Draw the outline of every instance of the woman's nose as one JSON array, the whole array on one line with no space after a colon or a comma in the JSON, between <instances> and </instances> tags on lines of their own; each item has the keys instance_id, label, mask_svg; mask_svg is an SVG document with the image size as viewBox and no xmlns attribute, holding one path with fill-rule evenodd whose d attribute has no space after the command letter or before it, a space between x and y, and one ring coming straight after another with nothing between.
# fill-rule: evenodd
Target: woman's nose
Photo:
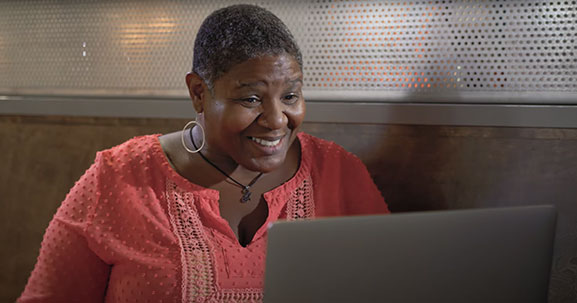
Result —
<instances>
[{"instance_id":1,"label":"woman's nose","mask_svg":"<svg viewBox=\"0 0 577 303\"><path fill-rule=\"evenodd\" d=\"M280 129L285 127L288 123L288 119L285 112L284 113L284 108L281 102L275 101L267 102L263 105L263 109L261 114L259 117L258 121L260 125L269 129Z\"/></svg>"}]
</instances>

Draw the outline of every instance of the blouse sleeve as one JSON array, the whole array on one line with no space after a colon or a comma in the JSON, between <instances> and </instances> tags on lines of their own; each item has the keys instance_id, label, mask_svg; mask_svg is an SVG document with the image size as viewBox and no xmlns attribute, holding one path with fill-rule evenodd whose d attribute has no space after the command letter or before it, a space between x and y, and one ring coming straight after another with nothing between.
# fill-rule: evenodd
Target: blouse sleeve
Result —
<instances>
[{"instance_id":1,"label":"blouse sleeve","mask_svg":"<svg viewBox=\"0 0 577 303\"><path fill-rule=\"evenodd\" d=\"M90 246L87 233L95 209L100 196L98 175L102 165L102 156L98 154L95 162L72 188L59 208L46 230L41 246L39 257L21 297L16 301L22 303L35 302L103 302L110 271L110 267L94 253Z\"/></svg>"}]
</instances>

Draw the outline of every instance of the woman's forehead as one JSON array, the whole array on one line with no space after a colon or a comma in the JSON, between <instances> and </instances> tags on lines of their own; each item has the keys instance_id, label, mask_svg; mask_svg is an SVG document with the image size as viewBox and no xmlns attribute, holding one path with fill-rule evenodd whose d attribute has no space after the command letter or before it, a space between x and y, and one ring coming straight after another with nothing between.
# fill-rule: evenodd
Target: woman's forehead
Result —
<instances>
[{"instance_id":1,"label":"woman's forehead","mask_svg":"<svg viewBox=\"0 0 577 303\"><path fill-rule=\"evenodd\" d=\"M240 88L250 86L266 85L272 82L281 82L289 84L295 84L302 83L302 72L299 64L292 56L283 54L284 55L266 55L252 58L234 66L217 81L221 80Z\"/></svg>"},{"instance_id":2,"label":"woman's forehead","mask_svg":"<svg viewBox=\"0 0 577 303\"><path fill-rule=\"evenodd\" d=\"M255 88L261 86L266 86L270 83L269 82L261 80L253 81L248 80L238 80L236 83L235 88L237 89L250 88ZM295 79L288 78L286 79L279 79L280 82L286 86L288 86L293 87L298 85L302 85L302 80L300 76L299 75L295 75Z\"/></svg>"}]
</instances>

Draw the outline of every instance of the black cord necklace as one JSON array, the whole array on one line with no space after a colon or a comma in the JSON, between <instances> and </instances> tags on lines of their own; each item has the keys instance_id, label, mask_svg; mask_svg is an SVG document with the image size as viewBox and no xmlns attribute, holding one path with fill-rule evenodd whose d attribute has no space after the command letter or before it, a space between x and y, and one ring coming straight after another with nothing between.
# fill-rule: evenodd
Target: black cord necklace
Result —
<instances>
[{"instance_id":1,"label":"black cord necklace","mask_svg":"<svg viewBox=\"0 0 577 303\"><path fill-rule=\"evenodd\" d=\"M231 177L227 173L212 162L207 158L199 151L198 154L208 163L229 179L242 188L242 196L240 200L241 203L245 203L251 200L251 193L250 189L263 174L263 171L255 177L248 185L244 185ZM198 149L194 141L192 133L192 128L190 128L189 133L193 146Z\"/></svg>"}]
</instances>

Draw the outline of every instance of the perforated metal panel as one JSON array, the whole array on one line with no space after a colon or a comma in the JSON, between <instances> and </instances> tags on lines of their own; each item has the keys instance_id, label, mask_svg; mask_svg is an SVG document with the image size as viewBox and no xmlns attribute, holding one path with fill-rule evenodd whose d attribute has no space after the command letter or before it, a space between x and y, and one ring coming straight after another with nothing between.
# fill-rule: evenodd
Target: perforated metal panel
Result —
<instances>
[{"instance_id":1,"label":"perforated metal panel","mask_svg":"<svg viewBox=\"0 0 577 303\"><path fill-rule=\"evenodd\" d=\"M323 1L314 5L312 21L308 23L312 29L309 36L305 37L303 46L307 53L307 70L311 86L320 89L344 89L413 90L436 91L450 90L499 91L524 90L547 91L577 91L576 1L329 1Z\"/></svg>"},{"instance_id":2,"label":"perforated metal panel","mask_svg":"<svg viewBox=\"0 0 577 303\"><path fill-rule=\"evenodd\" d=\"M363 92L377 92L379 96L412 93L442 96L474 92L497 94L511 92L567 93L573 97L577 91L577 1L478 1L474 0L414 1L361 1L317 0L313 1L261 1L253 2L271 10L287 23L299 42L304 54L305 89L315 96L354 92L351 96L362 96ZM193 43L196 31L205 16L217 8L242 1L74 1L0 1L0 93L11 94L48 93L92 95L126 94L131 95L185 96L184 74L191 69Z\"/></svg>"}]
</instances>

